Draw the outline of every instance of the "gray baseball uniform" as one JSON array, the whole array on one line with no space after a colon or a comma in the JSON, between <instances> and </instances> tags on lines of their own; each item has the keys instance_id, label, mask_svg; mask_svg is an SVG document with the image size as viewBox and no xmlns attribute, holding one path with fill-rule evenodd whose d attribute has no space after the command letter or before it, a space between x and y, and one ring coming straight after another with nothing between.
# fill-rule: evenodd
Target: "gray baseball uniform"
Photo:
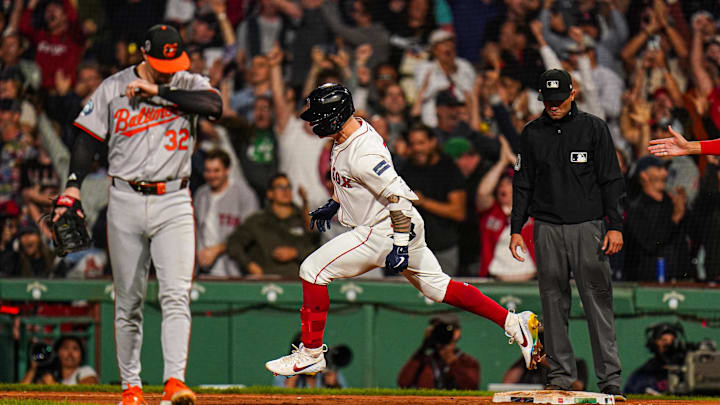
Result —
<instances>
[{"instance_id":1,"label":"gray baseball uniform","mask_svg":"<svg viewBox=\"0 0 720 405\"><path fill-rule=\"evenodd\" d=\"M194 204L198 230L197 245L198 250L225 242L234 229L244 222L247 217L259 210L259 204L253 191L245 182L234 182L230 180L228 187L220 193L213 193L207 184L198 188L194 197ZM228 277L240 277L241 273L238 264L223 252L215 261L209 269L209 274L213 276Z\"/></svg>"},{"instance_id":2,"label":"gray baseball uniform","mask_svg":"<svg viewBox=\"0 0 720 405\"><path fill-rule=\"evenodd\" d=\"M189 177L191 170L191 155L194 149L197 115L182 113L161 97L128 99L125 95L125 87L138 77L134 66L130 67L104 80L76 120L75 125L108 144L109 175L114 178L110 191L107 216L109 256L112 265L115 295L115 336L118 361L123 387L131 385L141 386L140 352L142 343L142 310L151 258L156 270L163 318L161 329L164 364L164 382L173 377L183 381L188 351L191 321L189 298L195 259L195 239L192 202L189 190L180 186L181 179ZM187 90L211 89L208 81L201 76L182 71L174 74L169 85L175 88ZM143 194L134 190L127 181L168 182L165 194Z\"/></svg>"}]
</instances>

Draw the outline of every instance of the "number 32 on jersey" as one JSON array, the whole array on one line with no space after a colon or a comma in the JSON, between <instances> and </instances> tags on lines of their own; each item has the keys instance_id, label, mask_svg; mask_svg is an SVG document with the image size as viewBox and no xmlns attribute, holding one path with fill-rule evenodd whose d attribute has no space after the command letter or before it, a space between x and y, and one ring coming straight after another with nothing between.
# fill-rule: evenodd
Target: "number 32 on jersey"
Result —
<instances>
[{"instance_id":1,"label":"number 32 on jersey","mask_svg":"<svg viewBox=\"0 0 720 405\"><path fill-rule=\"evenodd\" d=\"M187 141L189 138L189 130L184 128L179 130L179 132L171 129L166 131L165 138L169 141L164 145L165 149L169 151L180 150L188 150Z\"/></svg>"}]
</instances>

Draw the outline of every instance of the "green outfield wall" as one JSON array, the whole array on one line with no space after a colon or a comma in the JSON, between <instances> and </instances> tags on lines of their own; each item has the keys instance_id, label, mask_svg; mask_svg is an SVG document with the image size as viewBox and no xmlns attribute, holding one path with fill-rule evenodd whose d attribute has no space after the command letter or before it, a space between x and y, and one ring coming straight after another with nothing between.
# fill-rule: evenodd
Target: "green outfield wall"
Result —
<instances>
[{"instance_id":1,"label":"green outfield wall","mask_svg":"<svg viewBox=\"0 0 720 405\"><path fill-rule=\"evenodd\" d=\"M287 353L291 339L299 330L299 307L301 300L301 284L296 282L266 282L195 281L191 295L193 319L187 379L191 385L215 384L271 385L274 379L264 368L264 362ZM396 376L402 365L421 343L429 319L434 313L452 311L452 307L428 301L406 282L374 281L336 281L329 286L331 305L325 340L328 345L345 344L353 348L353 362L343 372L353 387L396 387ZM708 338L720 341L720 289L681 287L669 285L653 286L617 284L614 289L617 333L625 377L650 356L644 346L646 325L662 320L681 320L690 342ZM90 317L78 320L90 324L87 330L89 362L99 371L102 383L119 382L113 335L113 302L111 280L0 280L0 299L3 303L55 301L87 301L95 308ZM458 347L479 359L482 367L481 389L501 380L504 372L521 355L516 345L508 345L503 331L489 321L458 311L463 331ZM151 384L160 384L162 379L162 353L160 343L161 312L157 300L157 282L151 281L148 288L145 315L142 379ZM507 307L541 312L537 284L473 283L482 291ZM12 339L12 317L0 317L0 381L8 381L25 372L26 354ZM586 360L590 374L590 388L596 387L588 334L579 297L574 290L570 328L575 355ZM43 322L42 318L23 319L23 324ZM30 332L24 332L23 338L28 339Z\"/></svg>"}]
</instances>

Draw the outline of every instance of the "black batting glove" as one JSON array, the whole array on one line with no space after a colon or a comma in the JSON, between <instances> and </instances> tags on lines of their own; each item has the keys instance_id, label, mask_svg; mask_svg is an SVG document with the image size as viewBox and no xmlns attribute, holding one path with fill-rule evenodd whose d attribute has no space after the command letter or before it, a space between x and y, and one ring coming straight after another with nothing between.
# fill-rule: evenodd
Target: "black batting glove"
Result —
<instances>
[{"instance_id":1,"label":"black batting glove","mask_svg":"<svg viewBox=\"0 0 720 405\"><path fill-rule=\"evenodd\" d=\"M327 203L309 213L312 218L310 224L310 228L313 229L317 223L317 228L320 232L324 232L331 227L331 220L335 215L340 208L340 204L331 198Z\"/></svg>"},{"instance_id":2,"label":"black batting glove","mask_svg":"<svg viewBox=\"0 0 720 405\"><path fill-rule=\"evenodd\" d=\"M399 274L408 268L408 259L409 261L408 246L400 246L394 245L391 251L386 257L385 266L386 270L394 273Z\"/></svg>"}]
</instances>

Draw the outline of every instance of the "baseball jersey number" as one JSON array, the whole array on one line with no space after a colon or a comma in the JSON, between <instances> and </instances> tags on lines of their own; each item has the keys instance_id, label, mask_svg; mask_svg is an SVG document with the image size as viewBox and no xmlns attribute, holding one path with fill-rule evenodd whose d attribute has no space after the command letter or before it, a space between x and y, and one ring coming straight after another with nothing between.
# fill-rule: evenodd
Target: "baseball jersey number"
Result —
<instances>
[{"instance_id":1,"label":"baseball jersey number","mask_svg":"<svg viewBox=\"0 0 720 405\"><path fill-rule=\"evenodd\" d=\"M174 130L168 130L165 134L166 137L169 137L169 144L165 145L166 150L170 151L177 150L187 150L188 148L185 143L189 137L189 131L186 129L181 129L179 132L180 137L179 142L177 138L179 133Z\"/></svg>"}]
</instances>

